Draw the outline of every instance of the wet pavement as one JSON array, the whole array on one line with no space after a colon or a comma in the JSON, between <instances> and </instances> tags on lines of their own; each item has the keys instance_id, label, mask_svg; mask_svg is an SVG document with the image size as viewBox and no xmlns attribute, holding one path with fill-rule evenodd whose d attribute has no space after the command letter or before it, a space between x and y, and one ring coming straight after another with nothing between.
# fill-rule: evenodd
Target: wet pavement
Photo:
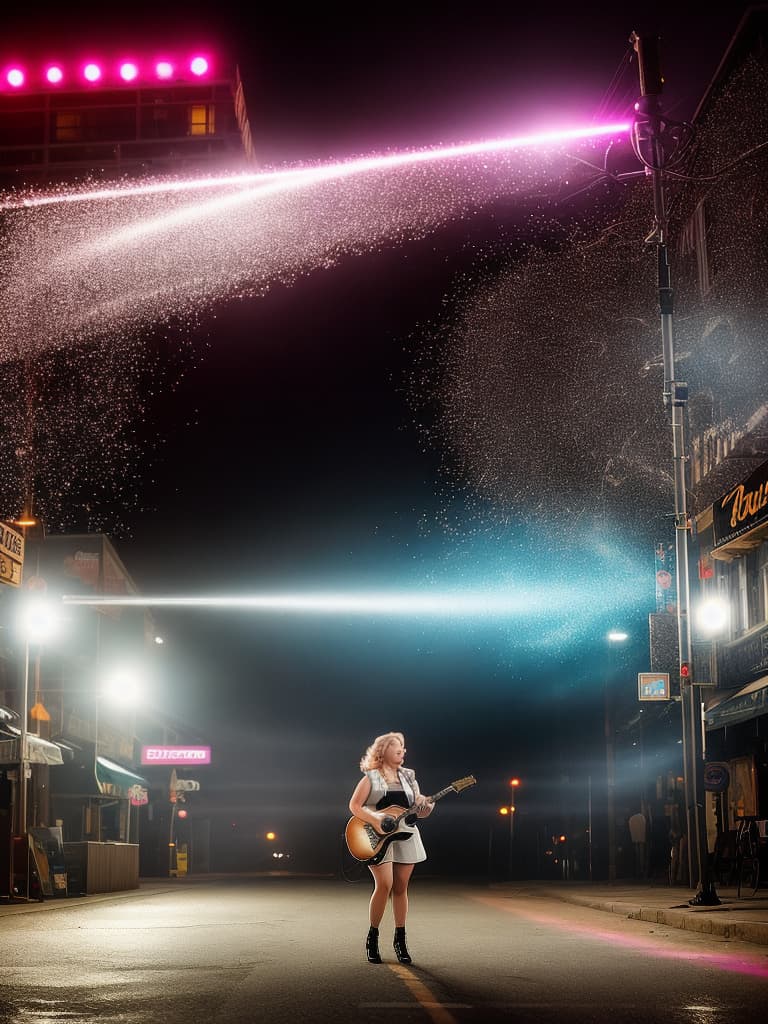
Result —
<instances>
[{"instance_id":1,"label":"wet pavement","mask_svg":"<svg viewBox=\"0 0 768 1024\"><path fill-rule=\"evenodd\" d=\"M718 887L716 891L720 904L713 906L692 906L689 902L697 892L687 887L619 881L614 884L597 883L523 881L504 883L492 883L488 888L496 893L561 900L626 917L726 939L735 939L768 946L768 888L759 889L756 895L744 894L738 895L734 887ZM7 904L0 903L0 918L10 915L53 911L59 908L118 899L129 899L133 896L175 891L179 888L207 882L222 876L200 875L177 879L142 879L139 889L79 897Z\"/></svg>"}]
</instances>

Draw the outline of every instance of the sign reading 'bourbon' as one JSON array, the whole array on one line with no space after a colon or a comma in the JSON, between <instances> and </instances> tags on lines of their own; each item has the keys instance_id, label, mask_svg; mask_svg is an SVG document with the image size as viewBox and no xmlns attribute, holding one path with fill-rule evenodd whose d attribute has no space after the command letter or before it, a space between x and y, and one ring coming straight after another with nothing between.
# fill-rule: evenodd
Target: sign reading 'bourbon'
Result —
<instances>
[{"instance_id":1,"label":"sign reading 'bourbon'","mask_svg":"<svg viewBox=\"0 0 768 1024\"><path fill-rule=\"evenodd\" d=\"M756 469L750 476L728 492L713 505L713 523L715 547L719 547L747 533L759 525L768 521L768 461Z\"/></svg>"}]
</instances>

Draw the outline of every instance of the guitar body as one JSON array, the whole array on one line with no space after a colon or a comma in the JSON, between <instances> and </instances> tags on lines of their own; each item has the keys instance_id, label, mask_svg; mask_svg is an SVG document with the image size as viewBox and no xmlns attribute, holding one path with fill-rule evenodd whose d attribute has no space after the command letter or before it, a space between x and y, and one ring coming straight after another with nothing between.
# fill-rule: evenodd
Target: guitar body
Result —
<instances>
[{"instance_id":1,"label":"guitar body","mask_svg":"<svg viewBox=\"0 0 768 1024\"><path fill-rule=\"evenodd\" d=\"M399 805L393 805L383 809L385 815L392 819L392 829L385 833L364 820L354 817L350 818L345 829L345 838L349 852L356 859L375 866L381 862L392 842L408 839L414 833L414 824L417 819L415 803L405 809ZM444 789L426 799L433 804L450 792L458 793L468 787L476 784L475 776L467 776L452 783Z\"/></svg>"},{"instance_id":2,"label":"guitar body","mask_svg":"<svg viewBox=\"0 0 768 1024\"><path fill-rule=\"evenodd\" d=\"M406 821L410 811L399 805L394 805L383 809L383 813L395 819L397 823L395 829L388 833L381 832L371 824L356 817L350 818L345 829L345 838L349 851L354 858L370 865L380 864L392 842L407 839L413 834L414 828Z\"/></svg>"}]
</instances>

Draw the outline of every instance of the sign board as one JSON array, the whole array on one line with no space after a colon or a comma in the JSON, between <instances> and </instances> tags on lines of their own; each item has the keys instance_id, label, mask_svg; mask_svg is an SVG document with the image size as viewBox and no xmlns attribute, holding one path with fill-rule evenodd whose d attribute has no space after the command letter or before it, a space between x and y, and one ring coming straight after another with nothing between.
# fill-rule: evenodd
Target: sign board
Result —
<instances>
[{"instance_id":1,"label":"sign board","mask_svg":"<svg viewBox=\"0 0 768 1024\"><path fill-rule=\"evenodd\" d=\"M141 765L207 765L211 763L211 746L178 746L142 746Z\"/></svg>"},{"instance_id":2,"label":"sign board","mask_svg":"<svg viewBox=\"0 0 768 1024\"><path fill-rule=\"evenodd\" d=\"M0 521L0 583L16 587L21 585L24 557L24 536L5 522Z\"/></svg>"},{"instance_id":3,"label":"sign board","mask_svg":"<svg viewBox=\"0 0 768 1024\"><path fill-rule=\"evenodd\" d=\"M730 775L727 764L719 762L710 762L705 764L704 769L704 787L707 792L723 792L727 791L730 781Z\"/></svg>"},{"instance_id":4,"label":"sign board","mask_svg":"<svg viewBox=\"0 0 768 1024\"><path fill-rule=\"evenodd\" d=\"M139 784L133 784L127 791L132 806L141 806L145 805L149 802L147 789Z\"/></svg>"},{"instance_id":5,"label":"sign board","mask_svg":"<svg viewBox=\"0 0 768 1024\"><path fill-rule=\"evenodd\" d=\"M713 520L714 546L715 550L754 529L768 520L768 462L764 462L753 473L713 504Z\"/></svg>"},{"instance_id":6,"label":"sign board","mask_svg":"<svg viewBox=\"0 0 768 1024\"><path fill-rule=\"evenodd\" d=\"M29 847L33 856L43 896L67 897L67 871L65 863L62 831L61 827L35 827L28 830Z\"/></svg>"},{"instance_id":7,"label":"sign board","mask_svg":"<svg viewBox=\"0 0 768 1024\"><path fill-rule=\"evenodd\" d=\"M177 779L174 787L177 793L182 792L191 792L200 790L200 785L199 781L188 779Z\"/></svg>"},{"instance_id":8,"label":"sign board","mask_svg":"<svg viewBox=\"0 0 768 1024\"><path fill-rule=\"evenodd\" d=\"M664 701L670 699L670 677L669 673L655 673L647 672L638 674L638 699L641 701Z\"/></svg>"}]
</instances>

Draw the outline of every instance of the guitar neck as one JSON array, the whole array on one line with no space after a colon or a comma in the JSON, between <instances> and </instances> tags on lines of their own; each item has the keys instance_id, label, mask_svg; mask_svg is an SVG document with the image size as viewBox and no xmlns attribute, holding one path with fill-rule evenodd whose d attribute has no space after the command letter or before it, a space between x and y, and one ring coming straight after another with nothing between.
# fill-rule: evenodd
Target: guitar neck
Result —
<instances>
[{"instance_id":1,"label":"guitar neck","mask_svg":"<svg viewBox=\"0 0 768 1024\"><path fill-rule=\"evenodd\" d=\"M449 793L454 791L452 786L448 786L435 794L428 797L427 798L430 802L434 803Z\"/></svg>"}]
</instances>

